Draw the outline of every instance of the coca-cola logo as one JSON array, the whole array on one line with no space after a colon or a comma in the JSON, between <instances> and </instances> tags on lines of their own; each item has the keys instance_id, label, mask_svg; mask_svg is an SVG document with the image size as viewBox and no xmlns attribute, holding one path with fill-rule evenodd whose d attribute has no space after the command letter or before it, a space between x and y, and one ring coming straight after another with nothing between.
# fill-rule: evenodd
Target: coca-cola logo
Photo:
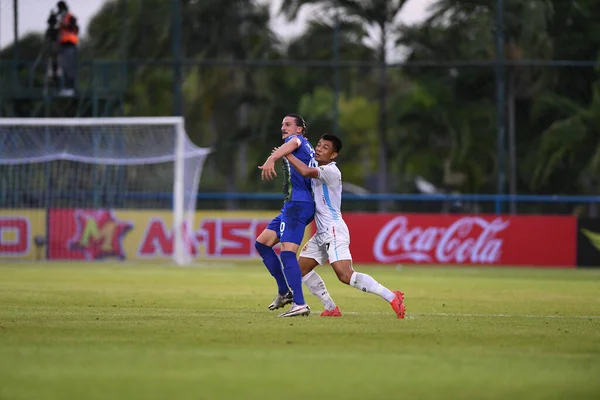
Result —
<instances>
[{"instance_id":1,"label":"coca-cola logo","mask_svg":"<svg viewBox=\"0 0 600 400\"><path fill-rule=\"evenodd\" d=\"M404 261L421 262L491 264L499 262L504 239L494 236L508 227L510 222L499 217L489 221L480 217L465 217L457 219L448 226L429 226L425 227L417 226L410 227L408 217L400 216L389 221L379 232L373 245L373 253L378 261L384 263Z\"/></svg>"}]
</instances>

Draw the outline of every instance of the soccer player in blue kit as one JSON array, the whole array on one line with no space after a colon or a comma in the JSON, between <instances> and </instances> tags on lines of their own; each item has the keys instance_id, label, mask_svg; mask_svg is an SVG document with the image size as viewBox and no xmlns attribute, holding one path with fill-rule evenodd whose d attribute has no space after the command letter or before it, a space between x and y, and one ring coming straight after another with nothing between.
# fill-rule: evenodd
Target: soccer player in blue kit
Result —
<instances>
[{"instance_id":1,"label":"soccer player in blue kit","mask_svg":"<svg viewBox=\"0 0 600 400\"><path fill-rule=\"evenodd\" d=\"M315 209L310 178L305 178L291 167L285 156L291 153L309 167L317 167L314 157L315 152L311 144L306 138L306 124L303 118L296 114L289 114L284 117L281 126L281 131L284 144L272 153L260 168L262 180L272 180L277 176L274 166L276 160L281 159L283 164L283 182L284 204L280 214L274 218L264 231L260 234L256 240L255 246L265 265L278 284L278 294L274 300L269 306L270 311L280 308L292 302L291 308L279 317L308 316L311 312L303 296L301 271L296 257L298 248L303 239L306 226L313 220ZM281 241L281 263L272 247Z\"/></svg>"}]
</instances>

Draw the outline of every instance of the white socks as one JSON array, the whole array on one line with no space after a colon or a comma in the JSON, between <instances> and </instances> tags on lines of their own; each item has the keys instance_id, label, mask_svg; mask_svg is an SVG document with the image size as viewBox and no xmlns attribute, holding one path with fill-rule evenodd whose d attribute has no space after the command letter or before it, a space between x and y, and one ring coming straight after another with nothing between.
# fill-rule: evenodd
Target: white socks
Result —
<instances>
[{"instance_id":1,"label":"white socks","mask_svg":"<svg viewBox=\"0 0 600 400\"><path fill-rule=\"evenodd\" d=\"M351 277L350 281L350 285L364 292L375 294L390 302L396 297L394 293L382 285L380 284L369 275L362 273L354 272ZM302 280L311 293L317 297L321 302L326 310L331 311L337 307L327 290L324 282L320 276L313 270L303 277Z\"/></svg>"},{"instance_id":2,"label":"white socks","mask_svg":"<svg viewBox=\"0 0 600 400\"><path fill-rule=\"evenodd\" d=\"M386 300L390 302L395 299L395 294L391 291L385 287L380 284L370 276L366 274L362 273L354 272L351 277L350 281L350 285L364 292L372 293L378 295Z\"/></svg>"},{"instance_id":3,"label":"white socks","mask_svg":"<svg viewBox=\"0 0 600 400\"><path fill-rule=\"evenodd\" d=\"M321 302L326 310L330 311L335 309L336 305L329 294L327 290L324 282L320 276L313 270L303 277L302 280L311 293L317 297Z\"/></svg>"}]
</instances>

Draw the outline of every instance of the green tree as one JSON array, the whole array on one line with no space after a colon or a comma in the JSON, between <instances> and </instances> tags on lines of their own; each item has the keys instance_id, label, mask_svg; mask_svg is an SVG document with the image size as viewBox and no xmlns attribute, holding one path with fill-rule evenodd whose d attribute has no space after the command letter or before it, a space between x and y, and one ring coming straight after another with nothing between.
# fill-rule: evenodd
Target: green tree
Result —
<instances>
[{"instance_id":1,"label":"green tree","mask_svg":"<svg viewBox=\"0 0 600 400\"><path fill-rule=\"evenodd\" d=\"M533 191L545 191L553 187L552 193L571 194L597 194L600 190L600 80L593 86L593 96L588 106L582 107L577 103L567 98L547 95L537 104L536 113L552 113L558 117L542 135L538 142L539 150L538 156L531 160L532 171L530 184Z\"/></svg>"},{"instance_id":2,"label":"green tree","mask_svg":"<svg viewBox=\"0 0 600 400\"><path fill-rule=\"evenodd\" d=\"M366 185L366 180L375 168L373 161L378 148L377 144L376 127L378 112L377 105L362 96L349 97L342 93L339 100L340 120L340 135L343 139L344 148L338 160L344 165L344 181L362 186ZM311 116L310 123L311 129L321 132L327 132L327 128L331 122L334 99L334 92L328 88L317 87L313 93L305 94L300 101L299 109L302 114Z\"/></svg>"},{"instance_id":3,"label":"green tree","mask_svg":"<svg viewBox=\"0 0 600 400\"><path fill-rule=\"evenodd\" d=\"M268 112L265 108L267 92L263 83L268 70L254 70L238 65L243 59L268 58L274 53L275 38L268 27L269 15L267 6L240 0L208 0L204 1L184 0L182 7L182 45L187 59L212 60L214 65L195 66L184 69L183 92L184 96L186 127L193 140L201 145L214 147L215 152L208 160L201 185L206 189L235 190L243 185L249 168L248 155L252 150L248 148L266 127L262 124L251 124ZM114 0L106 3L100 13L94 17L89 26L86 53L98 59L159 60L172 58L172 11L170 2L158 0L129 0L125 2ZM172 68L169 64L157 65L136 62L129 73L126 110L131 115L165 115L171 111L173 79Z\"/></svg>"},{"instance_id":4,"label":"green tree","mask_svg":"<svg viewBox=\"0 0 600 400\"><path fill-rule=\"evenodd\" d=\"M377 143L377 118L371 119L371 110L376 105L365 97L365 82L370 84L369 74L372 68L331 68L299 68L289 69L296 83L293 94L294 100L299 99L298 110L307 120L309 128L309 138L315 142L321 133L330 132L336 127L344 142L344 151L340 158L344 163L344 180L364 186L373 168L376 151L350 148L350 144L356 142L357 137L368 143ZM373 60L376 53L362 42L367 33L362 23L338 19L336 10L323 10L315 19L308 21L307 28L301 35L291 41L286 50L287 56L292 59L330 62L336 55L336 49L340 60L345 61L367 59ZM356 154L360 154L358 162Z\"/></svg>"},{"instance_id":5,"label":"green tree","mask_svg":"<svg viewBox=\"0 0 600 400\"><path fill-rule=\"evenodd\" d=\"M531 106L531 126L535 132L541 132L531 142L529 154L525 158L523 172L528 184L528 189L535 192L573 194L597 194L599 189L597 179L598 153L598 132L597 127L599 102L598 97L598 69L587 66L570 66L549 69L547 83L536 97ZM600 3L592 0L579 0L575 2L563 2L559 0L553 0L554 13L549 30L552 37L554 58L562 60L595 60L599 59L600 33L596 27L595 16L600 10Z\"/></svg>"},{"instance_id":6,"label":"green tree","mask_svg":"<svg viewBox=\"0 0 600 400\"><path fill-rule=\"evenodd\" d=\"M405 74L417 83L423 95L428 97L430 101L424 101L422 107L413 109L410 127L418 134L411 140L422 153L419 158L426 161L421 163L421 173L430 174L424 177L439 186L449 185L449 189L480 192L485 186L490 187L495 175L495 105L493 101L495 92L493 71L474 67L444 66L449 61L481 59L487 60L494 56L492 33L490 29L493 18L488 9L475 7L468 12L448 11L449 3L440 0L428 20L418 25L398 27L401 32L399 43L409 48L408 62L431 62L432 66L405 68ZM448 179L454 171L461 172L467 179ZM424 166L427 162L432 162L428 169Z\"/></svg>"},{"instance_id":7,"label":"green tree","mask_svg":"<svg viewBox=\"0 0 600 400\"><path fill-rule=\"evenodd\" d=\"M6 47L0 51L0 112L0 116L29 116L31 113L31 104L25 101L13 102L10 107L1 100L5 98L23 97L23 89L31 85L39 87L43 87L43 78L46 72L46 63L40 61L37 65L37 69L34 69L35 61L44 47L44 39L42 35L35 33L31 33L20 38L18 45L19 53L18 63L15 57L15 48L14 43Z\"/></svg>"},{"instance_id":8,"label":"green tree","mask_svg":"<svg viewBox=\"0 0 600 400\"><path fill-rule=\"evenodd\" d=\"M435 5L429 18L421 26L402 28L402 43L411 48L409 60L428 60L441 62L451 60L493 60L496 56L494 29L496 14L495 3L483 0L439 0ZM456 99L449 99L451 103L440 104L444 108L453 110L452 115L461 115L454 105L459 103L462 109L467 110L462 121L448 132L461 132L462 141L454 141L454 146L466 143L486 143L486 147L497 147L489 138L496 132L493 125L487 126L477 123L473 124L466 121L494 124L495 107L493 101L495 95L494 78L491 70L463 68L455 70L453 81L457 84ZM534 0L526 1L506 0L504 12L504 57L510 61L518 61L532 59L548 59L552 57L552 41L548 33L548 27L553 15L553 6L551 0ZM517 103L526 108L549 80L549 76L539 67L508 66L506 70L506 98L509 154L510 162L509 185L511 193L517 193L517 148L522 148L520 155L527 154L531 137L526 119L517 124ZM435 71L419 69L414 77L433 82ZM453 149L452 164L464 163L456 156L467 153ZM485 182L491 183L497 171L487 169ZM470 166L467 175L472 175L477 166L470 162ZM495 159L493 152L482 149L483 153ZM481 170L475 175L482 176ZM490 165L486 161L480 165Z\"/></svg>"},{"instance_id":9,"label":"green tree","mask_svg":"<svg viewBox=\"0 0 600 400\"><path fill-rule=\"evenodd\" d=\"M395 47L395 25L399 14L407 0L373 0L369 1L353 0L290 0L282 3L282 11L290 18L296 18L300 7L311 3L323 9L331 10L340 20L355 22L364 26L372 34L362 39L370 39L374 50L379 72L378 91L379 113L378 142L379 147L378 154L378 181L377 188L379 192L388 192L388 166L389 150L388 115L387 102L388 98L387 73L388 51Z\"/></svg>"}]
</instances>

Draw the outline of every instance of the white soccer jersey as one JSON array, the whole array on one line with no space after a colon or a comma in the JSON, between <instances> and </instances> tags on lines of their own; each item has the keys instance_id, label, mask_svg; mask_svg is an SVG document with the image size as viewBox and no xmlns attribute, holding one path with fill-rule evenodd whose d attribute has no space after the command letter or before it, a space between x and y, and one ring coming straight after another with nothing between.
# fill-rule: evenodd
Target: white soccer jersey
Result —
<instances>
[{"instance_id":1,"label":"white soccer jersey","mask_svg":"<svg viewBox=\"0 0 600 400\"><path fill-rule=\"evenodd\" d=\"M317 167L319 174L318 178L312 180L312 186L316 208L315 213L317 232L324 232L342 220L341 209L342 184L341 177L341 172L333 161L329 164Z\"/></svg>"}]
</instances>

